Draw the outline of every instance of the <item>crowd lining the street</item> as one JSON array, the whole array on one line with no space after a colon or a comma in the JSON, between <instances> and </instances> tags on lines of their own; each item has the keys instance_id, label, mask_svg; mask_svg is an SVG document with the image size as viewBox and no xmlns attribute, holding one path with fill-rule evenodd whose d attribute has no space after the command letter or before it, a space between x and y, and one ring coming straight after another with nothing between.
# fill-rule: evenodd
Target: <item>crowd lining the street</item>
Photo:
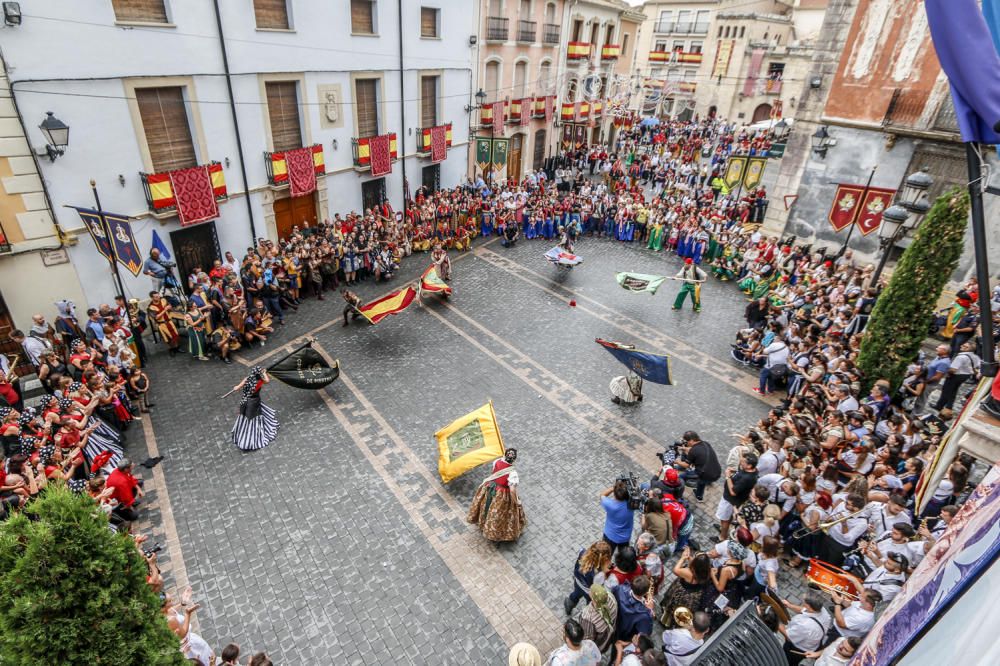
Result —
<instances>
[{"instance_id":1,"label":"crowd lining the street","mask_svg":"<svg viewBox=\"0 0 1000 666\"><path fill-rule=\"evenodd\" d=\"M388 205L294 229L287 239L259 241L238 261L232 253L186 276L183 296L172 263L153 250L143 268L155 285L144 310L135 299L89 309L81 322L72 303L60 300L54 326L37 314L29 332L13 334L46 391L36 408L25 407L16 382L0 381L0 429L4 458L0 471L0 513L20 511L50 482L62 481L97 501L114 529L127 531L141 517L145 489L125 451L130 429L149 412L148 341L179 353L183 336L192 359L228 361L239 348L264 344L308 295L323 301L325 292L343 287L345 326L361 299L346 289L362 280L393 281L404 258L424 251L446 281L451 274L448 250L468 251L475 236L500 236L504 245L542 239L571 248L583 236L640 244L652 252L673 253L747 293L746 321L733 346L734 361L759 369L759 393L787 390L787 400L747 431L722 463L711 446L689 431L676 457L654 474L640 517L641 532L633 539L634 516L621 483L607 490L601 501L608 515L602 539L577 554L572 592L566 601L565 644L548 657L549 665L598 664L603 657L624 665L682 664L743 600L769 589L779 598L778 569L800 567L813 556L840 567L861 536L869 546L847 559L864 591L857 601L810 592L789 622L779 624L772 610L764 613L794 665L806 654L822 666L845 663L874 621L876 606L889 600L953 515L969 487L970 460L955 462L922 517L913 517L913 495L922 471L932 458L961 389L977 373L975 283L967 284L946 319L935 359L916 360L897 392L878 380L865 396L855 359L881 285L872 283L872 268L855 266L850 250L836 258L759 232L768 203L763 186L750 193L729 191L720 175L729 154L767 154L770 137L715 120L621 129L614 148L570 151L558 158L552 171L529 172L521 183L468 182L454 190L418 191L403 214ZM177 600L164 593L164 614L191 662L209 666L217 659L210 645L189 628L196 607L186 589ZM689 548L695 506L684 495L685 481L694 485L694 501L702 501L706 485L722 483L718 543ZM827 535L796 536L799 529L860 510ZM534 647L518 644L510 654L510 664L542 663ZM162 593L164 585L154 553L146 554L150 586ZM223 664L237 664L239 649L231 645L219 652ZM260 666L270 663L262 652L248 662ZM654 618L666 629L654 638ZM135 534L140 551L146 538Z\"/></svg>"}]
</instances>

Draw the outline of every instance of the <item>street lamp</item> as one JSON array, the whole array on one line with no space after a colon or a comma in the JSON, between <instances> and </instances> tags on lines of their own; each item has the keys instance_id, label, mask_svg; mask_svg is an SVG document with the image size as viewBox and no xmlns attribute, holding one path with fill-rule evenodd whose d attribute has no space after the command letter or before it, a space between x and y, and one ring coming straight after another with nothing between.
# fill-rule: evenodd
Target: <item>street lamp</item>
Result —
<instances>
[{"instance_id":1,"label":"street lamp","mask_svg":"<svg viewBox=\"0 0 1000 666\"><path fill-rule=\"evenodd\" d=\"M878 231L880 247L882 254L871 284L877 285L883 269L887 261L891 248L909 232L919 227L930 208L928 192L934 181L925 168L907 177L897 202L882 212L882 223Z\"/></svg>"},{"instance_id":2,"label":"street lamp","mask_svg":"<svg viewBox=\"0 0 1000 666\"><path fill-rule=\"evenodd\" d=\"M813 152L820 156L820 158L825 158L830 145L831 139L827 126L820 126L811 137L812 148Z\"/></svg>"},{"instance_id":3,"label":"street lamp","mask_svg":"<svg viewBox=\"0 0 1000 666\"><path fill-rule=\"evenodd\" d=\"M773 126L772 131L775 138L780 138L785 136L789 130L789 126L785 119L782 118Z\"/></svg>"},{"instance_id":4,"label":"street lamp","mask_svg":"<svg viewBox=\"0 0 1000 666\"><path fill-rule=\"evenodd\" d=\"M47 116L39 126L47 143L46 148L46 152L51 162L54 162L57 157L64 154L65 148L68 144L69 127L59 119L54 116L53 112L46 112Z\"/></svg>"}]
</instances>

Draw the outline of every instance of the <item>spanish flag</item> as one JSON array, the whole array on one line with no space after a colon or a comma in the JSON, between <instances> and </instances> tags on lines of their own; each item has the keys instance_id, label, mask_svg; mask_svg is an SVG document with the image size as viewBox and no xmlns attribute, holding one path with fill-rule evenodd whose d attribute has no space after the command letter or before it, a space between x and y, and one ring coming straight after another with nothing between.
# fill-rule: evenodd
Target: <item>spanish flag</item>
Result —
<instances>
[{"instance_id":1,"label":"spanish flag","mask_svg":"<svg viewBox=\"0 0 1000 666\"><path fill-rule=\"evenodd\" d=\"M493 408L492 400L480 408L458 419L435 433L439 448L439 473L444 484L474 468L503 456L505 451Z\"/></svg>"},{"instance_id":2,"label":"spanish flag","mask_svg":"<svg viewBox=\"0 0 1000 666\"><path fill-rule=\"evenodd\" d=\"M441 293L447 295L452 295L452 287L442 280L438 274L436 268L433 264L424 271L421 277L420 286L421 292L436 293Z\"/></svg>"},{"instance_id":3,"label":"spanish flag","mask_svg":"<svg viewBox=\"0 0 1000 666\"><path fill-rule=\"evenodd\" d=\"M405 289L398 291L358 308L359 312L373 324L377 324L387 316L397 314L408 307L416 297L416 290L412 287L406 287Z\"/></svg>"}]
</instances>

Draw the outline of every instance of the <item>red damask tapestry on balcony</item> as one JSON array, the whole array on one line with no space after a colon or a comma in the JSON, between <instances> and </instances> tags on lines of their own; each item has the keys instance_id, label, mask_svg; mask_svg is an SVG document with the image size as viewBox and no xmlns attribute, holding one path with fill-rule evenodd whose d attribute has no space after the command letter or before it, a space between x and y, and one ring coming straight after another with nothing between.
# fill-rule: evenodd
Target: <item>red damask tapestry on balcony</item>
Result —
<instances>
[{"instance_id":1,"label":"red damask tapestry on balcony","mask_svg":"<svg viewBox=\"0 0 1000 666\"><path fill-rule=\"evenodd\" d=\"M290 196L295 197L310 195L315 191L317 186L314 160L312 147L305 147L286 151L285 156L290 187Z\"/></svg>"},{"instance_id":2,"label":"red damask tapestry on balcony","mask_svg":"<svg viewBox=\"0 0 1000 666\"><path fill-rule=\"evenodd\" d=\"M445 160L447 156L447 127L443 125L431 128L430 134L431 144L431 160L434 164Z\"/></svg>"},{"instance_id":3,"label":"red damask tapestry on balcony","mask_svg":"<svg viewBox=\"0 0 1000 666\"><path fill-rule=\"evenodd\" d=\"M371 136L369 145L370 151L371 174L374 176L383 176L391 173L391 156L390 135Z\"/></svg>"},{"instance_id":4,"label":"red damask tapestry on balcony","mask_svg":"<svg viewBox=\"0 0 1000 666\"><path fill-rule=\"evenodd\" d=\"M177 213L181 226L187 226L219 217L219 209L216 201L208 166L201 165L193 167L171 171L169 175L172 188L176 202Z\"/></svg>"},{"instance_id":5,"label":"red damask tapestry on balcony","mask_svg":"<svg viewBox=\"0 0 1000 666\"><path fill-rule=\"evenodd\" d=\"M493 134L503 136L504 114L504 101L498 101L493 104Z\"/></svg>"}]
</instances>

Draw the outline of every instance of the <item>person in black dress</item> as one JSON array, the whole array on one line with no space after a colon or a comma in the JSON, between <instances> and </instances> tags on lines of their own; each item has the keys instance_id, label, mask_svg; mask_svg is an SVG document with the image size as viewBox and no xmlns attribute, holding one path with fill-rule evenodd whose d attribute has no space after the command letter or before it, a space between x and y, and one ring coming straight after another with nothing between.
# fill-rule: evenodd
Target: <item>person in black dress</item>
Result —
<instances>
[{"instance_id":1,"label":"person in black dress","mask_svg":"<svg viewBox=\"0 0 1000 666\"><path fill-rule=\"evenodd\" d=\"M261 388L271 380L266 371L259 366L254 366L247 377L235 387L234 391L241 390L240 412L231 432L234 445L241 450L248 451L264 448L276 438L279 423L275 411L261 402L259 395Z\"/></svg>"}]
</instances>

